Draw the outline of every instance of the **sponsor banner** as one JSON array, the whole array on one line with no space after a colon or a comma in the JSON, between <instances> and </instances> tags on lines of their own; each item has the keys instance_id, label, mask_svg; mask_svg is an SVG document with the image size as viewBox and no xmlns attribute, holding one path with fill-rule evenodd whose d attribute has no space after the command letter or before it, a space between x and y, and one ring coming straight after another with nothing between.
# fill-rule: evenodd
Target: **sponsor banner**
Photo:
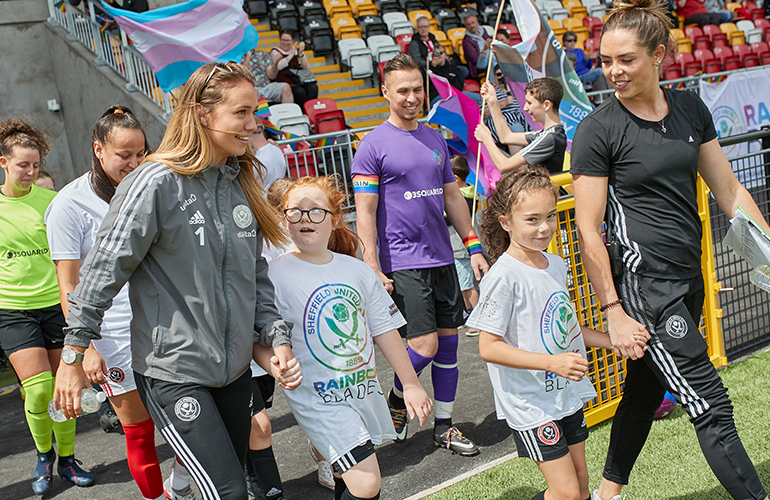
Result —
<instances>
[{"instance_id":1,"label":"sponsor banner","mask_svg":"<svg viewBox=\"0 0 770 500\"><path fill-rule=\"evenodd\" d=\"M770 68L758 68L754 70L730 75L726 80L718 83L702 82L701 97L710 110L718 136L722 138L760 129L761 127L770 125ZM760 159L750 158L732 163L741 182L747 187L756 187L763 185L765 174ZM731 159L761 150L761 145L759 141L741 143L723 148L727 156Z\"/></svg>"}]
</instances>

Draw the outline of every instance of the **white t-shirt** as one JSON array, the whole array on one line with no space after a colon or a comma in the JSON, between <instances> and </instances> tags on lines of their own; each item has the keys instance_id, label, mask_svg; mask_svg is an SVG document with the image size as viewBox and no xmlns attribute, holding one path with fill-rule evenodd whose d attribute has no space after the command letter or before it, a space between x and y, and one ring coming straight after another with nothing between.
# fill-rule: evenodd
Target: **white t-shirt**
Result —
<instances>
[{"instance_id":1,"label":"white t-shirt","mask_svg":"<svg viewBox=\"0 0 770 500\"><path fill-rule=\"evenodd\" d=\"M503 337L505 343L525 351L555 355L574 351L586 358L586 351L577 315L566 288L566 267L558 256L542 252L548 258L548 268L540 270L522 263L504 252L481 281L479 302L466 323L470 327ZM488 363L488 369L493 388L498 419L505 419L511 428L521 431L528 430L575 413L583 404L597 396L587 376L577 383L547 371L517 369Z\"/></svg>"},{"instance_id":2,"label":"white t-shirt","mask_svg":"<svg viewBox=\"0 0 770 500\"><path fill-rule=\"evenodd\" d=\"M265 192L275 180L285 177L287 173L287 162L280 148L269 143L262 147L255 152L255 156L266 168L265 177L263 185Z\"/></svg>"},{"instance_id":3,"label":"white t-shirt","mask_svg":"<svg viewBox=\"0 0 770 500\"><path fill-rule=\"evenodd\" d=\"M371 268L360 260L342 254L334 254L331 263L320 265L310 264L287 252L269 263L269 275L275 287L276 304L283 318L293 323L293 352L302 369L304 380L298 389L284 393L297 420L312 443L326 459L333 462L349 451L370 439L377 445L387 438L396 439L394 427L376 372L373 337L404 326L405 320Z\"/></svg>"},{"instance_id":4,"label":"white t-shirt","mask_svg":"<svg viewBox=\"0 0 770 500\"><path fill-rule=\"evenodd\" d=\"M101 223L109 208L109 204L100 198L91 187L91 175L89 171L65 186L54 199L46 211L45 220L52 260L79 260L81 267L96 239ZM102 337L106 338L115 333L125 336L129 331L132 316L128 290L129 285L127 283L114 298L111 308L105 312L101 330Z\"/></svg>"}]
</instances>

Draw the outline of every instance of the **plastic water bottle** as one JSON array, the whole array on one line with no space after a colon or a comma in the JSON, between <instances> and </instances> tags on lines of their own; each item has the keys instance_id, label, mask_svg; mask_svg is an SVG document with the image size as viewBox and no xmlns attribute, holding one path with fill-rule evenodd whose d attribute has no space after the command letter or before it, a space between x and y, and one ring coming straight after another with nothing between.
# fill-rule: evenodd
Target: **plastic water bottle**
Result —
<instances>
[{"instance_id":1,"label":"plastic water bottle","mask_svg":"<svg viewBox=\"0 0 770 500\"><path fill-rule=\"evenodd\" d=\"M87 387L82 389L81 398L81 402L82 414L93 413L97 411L106 398L105 394L92 388ZM48 411L50 418L55 422L63 422L69 419L59 410L55 409L53 400L49 402Z\"/></svg>"},{"instance_id":2,"label":"plastic water bottle","mask_svg":"<svg viewBox=\"0 0 770 500\"><path fill-rule=\"evenodd\" d=\"M750 282L767 292L770 292L770 266L763 265L755 268L750 271L749 276Z\"/></svg>"}]
</instances>

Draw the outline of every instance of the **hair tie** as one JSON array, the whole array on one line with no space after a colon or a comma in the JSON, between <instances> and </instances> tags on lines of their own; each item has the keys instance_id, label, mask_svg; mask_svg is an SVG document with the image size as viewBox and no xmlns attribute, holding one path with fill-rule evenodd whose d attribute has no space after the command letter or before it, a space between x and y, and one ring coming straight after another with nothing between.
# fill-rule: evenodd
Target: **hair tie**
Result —
<instances>
[{"instance_id":1,"label":"hair tie","mask_svg":"<svg viewBox=\"0 0 770 500\"><path fill-rule=\"evenodd\" d=\"M124 114L124 111L120 109L115 109L113 112L113 114Z\"/></svg>"}]
</instances>

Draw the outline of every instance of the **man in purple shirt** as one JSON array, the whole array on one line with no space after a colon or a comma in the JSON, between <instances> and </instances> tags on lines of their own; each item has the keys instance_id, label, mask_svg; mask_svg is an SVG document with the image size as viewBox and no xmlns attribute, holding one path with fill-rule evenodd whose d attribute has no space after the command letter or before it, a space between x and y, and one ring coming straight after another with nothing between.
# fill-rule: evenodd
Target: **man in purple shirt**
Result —
<instances>
[{"instance_id":1,"label":"man in purple shirt","mask_svg":"<svg viewBox=\"0 0 770 500\"><path fill-rule=\"evenodd\" d=\"M473 230L466 203L455 181L445 140L438 132L417 122L424 100L424 83L417 63L408 55L400 54L385 65L382 91L390 106L390 117L361 141L353 161L352 170L357 210L357 230L363 244L362 257L377 274L409 323L399 331L407 340L410 359L418 375L431 363L435 402L434 443L463 455L476 455L479 448L453 426L451 418L459 374L457 367L457 327L463 324L463 304L444 212L463 239L471 254L471 263L478 280L488 268ZM407 410L404 402L401 382L396 378L388 399L399 442L404 442L407 432Z\"/></svg>"}]
</instances>

